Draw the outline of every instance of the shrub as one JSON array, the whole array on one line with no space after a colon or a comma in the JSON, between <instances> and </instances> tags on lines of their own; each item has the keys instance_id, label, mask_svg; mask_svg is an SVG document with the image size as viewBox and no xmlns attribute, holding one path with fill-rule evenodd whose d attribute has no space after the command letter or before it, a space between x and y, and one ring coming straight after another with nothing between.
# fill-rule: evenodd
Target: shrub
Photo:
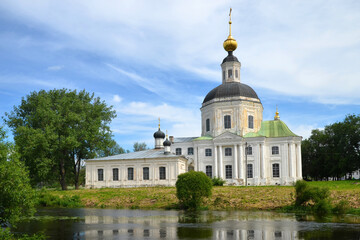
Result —
<instances>
[{"instance_id":1,"label":"shrub","mask_svg":"<svg viewBox=\"0 0 360 240\"><path fill-rule=\"evenodd\" d=\"M218 177L215 177L211 179L213 186L223 186L223 185L226 181Z\"/></svg>"},{"instance_id":2,"label":"shrub","mask_svg":"<svg viewBox=\"0 0 360 240\"><path fill-rule=\"evenodd\" d=\"M212 193L212 183L209 177L208 177L202 172L191 171L186 173L180 174L176 183L176 194L178 198L181 205L186 209L198 209L201 205L204 197L210 197Z\"/></svg>"}]
</instances>

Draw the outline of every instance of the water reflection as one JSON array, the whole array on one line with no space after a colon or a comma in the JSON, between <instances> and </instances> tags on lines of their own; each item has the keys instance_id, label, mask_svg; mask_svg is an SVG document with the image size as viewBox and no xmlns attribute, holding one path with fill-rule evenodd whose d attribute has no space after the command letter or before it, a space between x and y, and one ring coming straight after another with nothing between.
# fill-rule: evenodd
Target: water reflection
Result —
<instances>
[{"instance_id":1,"label":"water reflection","mask_svg":"<svg viewBox=\"0 0 360 240\"><path fill-rule=\"evenodd\" d=\"M30 221L19 224L15 232L30 233L42 231L52 239L220 239L260 240L301 239L360 239L360 225L344 223L321 223L297 217L292 214L285 214L266 212L220 211L187 212L177 211L153 211L131 210L87 209L43 209L38 212L38 217Z\"/></svg>"}]
</instances>

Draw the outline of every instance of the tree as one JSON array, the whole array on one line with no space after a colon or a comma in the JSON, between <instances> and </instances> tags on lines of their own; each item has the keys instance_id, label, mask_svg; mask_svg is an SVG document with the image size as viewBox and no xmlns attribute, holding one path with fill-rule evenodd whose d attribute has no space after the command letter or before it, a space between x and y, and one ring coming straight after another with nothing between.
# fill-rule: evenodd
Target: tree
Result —
<instances>
[{"instance_id":1,"label":"tree","mask_svg":"<svg viewBox=\"0 0 360 240\"><path fill-rule=\"evenodd\" d=\"M34 203L35 204L34 192L30 184L27 170L25 168L21 162L17 160L17 155L12 144L6 141L5 140L6 136L1 126L0 129L0 198L0 225L9 224L9 223L14 225L22 216L31 216L35 211Z\"/></svg>"},{"instance_id":2,"label":"tree","mask_svg":"<svg viewBox=\"0 0 360 240\"><path fill-rule=\"evenodd\" d=\"M29 169L33 184L38 184L41 182L46 182L50 179L58 178L63 190L67 189L67 184L66 177L69 176L73 177L76 189L79 187L79 176L82 164L82 160L95 157L97 152L106 149L113 140L109 125L111 121L116 115L111 106L109 107L97 97L88 93L84 90L78 92L65 89L56 89L48 91L42 90L38 92L33 92L24 98L18 107L15 106L13 111L6 114L5 122L12 128L16 145L18 146L21 159ZM54 172L58 172L57 176Z\"/></svg>"},{"instance_id":3,"label":"tree","mask_svg":"<svg viewBox=\"0 0 360 240\"><path fill-rule=\"evenodd\" d=\"M190 209L198 209L201 205L202 202L205 197L210 197L212 193L212 182L210 178L206 174L202 172L191 171L186 173L180 174L176 183L176 195L179 200L181 205L185 208Z\"/></svg>"},{"instance_id":4,"label":"tree","mask_svg":"<svg viewBox=\"0 0 360 240\"><path fill-rule=\"evenodd\" d=\"M127 152L129 151L127 151L114 141L111 141L109 144L105 149L101 149L101 150L97 152L97 156L100 157L112 156L113 155L122 154Z\"/></svg>"},{"instance_id":5,"label":"tree","mask_svg":"<svg viewBox=\"0 0 360 240\"><path fill-rule=\"evenodd\" d=\"M147 149L147 146L145 142L139 143L140 142L135 142L133 146L133 150L134 152L138 151L142 151Z\"/></svg>"},{"instance_id":6,"label":"tree","mask_svg":"<svg viewBox=\"0 0 360 240\"><path fill-rule=\"evenodd\" d=\"M303 173L304 177L310 177L319 180L331 177L337 179L339 179L348 173L350 173L360 168L360 115L349 115L341 122L337 122L327 126L325 126L324 130L313 130L311 136L302 142L302 153Z\"/></svg>"}]
</instances>

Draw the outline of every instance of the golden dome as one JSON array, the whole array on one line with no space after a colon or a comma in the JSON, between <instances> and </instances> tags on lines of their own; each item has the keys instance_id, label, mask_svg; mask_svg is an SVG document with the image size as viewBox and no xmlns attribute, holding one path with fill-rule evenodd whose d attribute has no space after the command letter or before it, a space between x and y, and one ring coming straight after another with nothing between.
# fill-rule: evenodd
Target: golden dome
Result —
<instances>
[{"instance_id":1,"label":"golden dome","mask_svg":"<svg viewBox=\"0 0 360 240\"><path fill-rule=\"evenodd\" d=\"M229 25L229 34L228 38L224 41L223 46L225 50L229 52L232 51L236 50L237 46L237 42L236 41L231 35L231 23L232 25L231 17L231 13L232 9L230 7L230 11L229 18L230 16Z\"/></svg>"}]
</instances>

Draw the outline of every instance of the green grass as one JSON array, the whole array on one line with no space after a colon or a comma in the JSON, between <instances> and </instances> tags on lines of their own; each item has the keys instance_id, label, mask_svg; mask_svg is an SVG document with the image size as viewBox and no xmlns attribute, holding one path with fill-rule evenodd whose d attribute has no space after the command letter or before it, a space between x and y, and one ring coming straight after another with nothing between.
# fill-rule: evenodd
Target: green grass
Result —
<instances>
[{"instance_id":1,"label":"green grass","mask_svg":"<svg viewBox=\"0 0 360 240\"><path fill-rule=\"evenodd\" d=\"M172 209L177 208L178 203L175 187L144 187L140 188L113 188L91 189L69 190L65 191L57 190L45 190L48 199L43 206L78 207L105 208L130 209ZM206 200L204 205L211 210L229 210L233 209L244 210L269 210L280 209L292 205L295 199L295 191L293 186L251 186L245 187L225 186L223 187L214 187L212 196ZM342 200L348 201L350 209L354 209L354 213L360 212L360 186L359 181L334 181L332 182L309 182L310 186L327 187L330 189L332 204L335 205ZM50 196L54 196L53 200Z\"/></svg>"}]
</instances>

